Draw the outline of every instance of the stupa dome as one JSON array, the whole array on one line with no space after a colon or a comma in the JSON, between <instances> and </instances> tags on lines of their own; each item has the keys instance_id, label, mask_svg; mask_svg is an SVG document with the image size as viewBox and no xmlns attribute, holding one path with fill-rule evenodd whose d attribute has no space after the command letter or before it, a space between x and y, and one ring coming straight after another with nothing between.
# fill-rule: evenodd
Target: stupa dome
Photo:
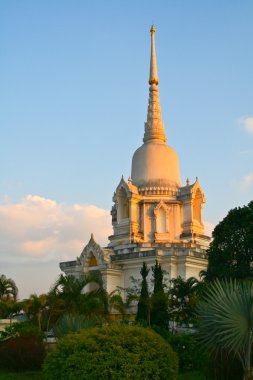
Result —
<instances>
[{"instance_id":1,"label":"stupa dome","mask_svg":"<svg viewBox=\"0 0 253 380\"><path fill-rule=\"evenodd\" d=\"M141 147L137 149L133 156L132 163L132 171L131 173L132 183L137 186L153 186L158 187L162 186L177 187L181 186L178 157L176 151L166 144L166 138L162 118L161 111L158 88L158 77L156 59L154 33L155 35L155 29L152 25L151 32L151 50L150 71L149 82L150 86L149 91L149 100L147 117L147 121L145 124L144 143Z\"/></svg>"},{"instance_id":2,"label":"stupa dome","mask_svg":"<svg viewBox=\"0 0 253 380\"><path fill-rule=\"evenodd\" d=\"M132 171L131 173L132 183L137 186L165 186L176 187L181 186L178 157L176 151L165 143L161 142L156 142L152 141L145 143L135 151L132 161Z\"/></svg>"}]
</instances>

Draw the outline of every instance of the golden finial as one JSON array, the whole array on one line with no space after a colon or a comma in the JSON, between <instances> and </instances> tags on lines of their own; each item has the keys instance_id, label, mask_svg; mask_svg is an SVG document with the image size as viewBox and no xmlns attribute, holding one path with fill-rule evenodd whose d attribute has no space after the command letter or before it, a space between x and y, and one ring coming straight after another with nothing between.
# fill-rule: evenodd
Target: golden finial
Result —
<instances>
[{"instance_id":1,"label":"golden finial","mask_svg":"<svg viewBox=\"0 0 253 380\"><path fill-rule=\"evenodd\" d=\"M150 70L150 74L149 83L150 85L154 84L158 85L158 81L157 66L156 62L155 43L155 39L154 37L155 29L154 25L152 25L150 30L151 34L151 53Z\"/></svg>"},{"instance_id":2,"label":"golden finial","mask_svg":"<svg viewBox=\"0 0 253 380\"><path fill-rule=\"evenodd\" d=\"M155 33L155 29L154 25L152 25L150 31L151 33Z\"/></svg>"}]
</instances>

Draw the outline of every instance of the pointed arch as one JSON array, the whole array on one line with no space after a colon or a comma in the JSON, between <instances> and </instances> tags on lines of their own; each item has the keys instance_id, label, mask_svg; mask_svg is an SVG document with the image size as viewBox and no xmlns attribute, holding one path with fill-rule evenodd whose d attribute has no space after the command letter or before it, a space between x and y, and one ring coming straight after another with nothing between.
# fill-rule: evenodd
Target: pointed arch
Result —
<instances>
[{"instance_id":1,"label":"pointed arch","mask_svg":"<svg viewBox=\"0 0 253 380\"><path fill-rule=\"evenodd\" d=\"M163 241L168 240L169 236L169 218L170 210L167 205L163 202L162 201L154 208L155 224L155 240L158 241Z\"/></svg>"},{"instance_id":2,"label":"pointed arch","mask_svg":"<svg viewBox=\"0 0 253 380\"><path fill-rule=\"evenodd\" d=\"M123 176L122 176L121 180L114 194L113 200L115 204L114 205L112 209L112 215L113 223L120 223L124 220L129 219L130 215L130 204L131 192L128 184L125 180Z\"/></svg>"},{"instance_id":3,"label":"pointed arch","mask_svg":"<svg viewBox=\"0 0 253 380\"><path fill-rule=\"evenodd\" d=\"M106 250L103 250L100 245L95 242L93 235L92 235L89 242L84 248L82 252L80 257L80 261L85 269L87 270L88 268L102 265L108 263L109 259L109 255L107 254Z\"/></svg>"},{"instance_id":4,"label":"pointed arch","mask_svg":"<svg viewBox=\"0 0 253 380\"><path fill-rule=\"evenodd\" d=\"M90 251L88 255L88 267L94 267L98 266L97 260L92 251Z\"/></svg>"},{"instance_id":5,"label":"pointed arch","mask_svg":"<svg viewBox=\"0 0 253 380\"><path fill-rule=\"evenodd\" d=\"M122 187L117 191L117 222L120 223L124 219L128 219L129 217L129 201L128 199L126 190Z\"/></svg>"}]
</instances>

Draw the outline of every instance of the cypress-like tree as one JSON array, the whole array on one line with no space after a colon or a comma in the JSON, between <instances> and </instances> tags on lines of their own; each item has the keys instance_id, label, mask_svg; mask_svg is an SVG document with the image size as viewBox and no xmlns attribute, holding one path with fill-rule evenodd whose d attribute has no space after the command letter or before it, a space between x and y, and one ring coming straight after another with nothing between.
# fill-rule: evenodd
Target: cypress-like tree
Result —
<instances>
[{"instance_id":1,"label":"cypress-like tree","mask_svg":"<svg viewBox=\"0 0 253 380\"><path fill-rule=\"evenodd\" d=\"M147 275L148 277L149 270L147 267L146 263L143 263L143 265L140 272L142 277L141 292L138 304L138 308L136 317L136 321L143 322L149 325L150 325L150 298L148 290Z\"/></svg>"},{"instance_id":2,"label":"cypress-like tree","mask_svg":"<svg viewBox=\"0 0 253 380\"><path fill-rule=\"evenodd\" d=\"M156 261L155 265L156 266L152 267L154 286L154 290L151 299L151 324L159 326L163 328L167 328L169 319L168 310L168 299L164 291L163 276L163 272L161 267L157 260Z\"/></svg>"}]
</instances>

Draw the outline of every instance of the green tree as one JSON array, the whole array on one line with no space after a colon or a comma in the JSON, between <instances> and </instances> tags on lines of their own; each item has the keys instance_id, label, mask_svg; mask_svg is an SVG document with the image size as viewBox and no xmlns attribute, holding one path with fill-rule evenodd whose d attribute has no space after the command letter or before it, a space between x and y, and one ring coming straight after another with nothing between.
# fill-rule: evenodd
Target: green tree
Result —
<instances>
[{"instance_id":1,"label":"green tree","mask_svg":"<svg viewBox=\"0 0 253 380\"><path fill-rule=\"evenodd\" d=\"M21 304L17 301L18 289L14 281L14 280L11 279L2 274L0 277L0 318L10 318L10 321L21 309Z\"/></svg>"},{"instance_id":2,"label":"green tree","mask_svg":"<svg viewBox=\"0 0 253 380\"><path fill-rule=\"evenodd\" d=\"M207 252L208 256L208 266L207 271L201 273L207 282L216 278L220 279L231 278L245 279L246 278L253 278L253 201L246 206L237 208L230 210L228 214L215 228L213 232L213 239Z\"/></svg>"},{"instance_id":3,"label":"green tree","mask_svg":"<svg viewBox=\"0 0 253 380\"><path fill-rule=\"evenodd\" d=\"M152 325L156 325L164 328L168 327L169 316L168 311L168 298L164 291L163 276L163 272L160 264L156 261L155 266L152 267L154 287L153 293L151 297L151 308L150 321Z\"/></svg>"},{"instance_id":4,"label":"green tree","mask_svg":"<svg viewBox=\"0 0 253 380\"><path fill-rule=\"evenodd\" d=\"M201 284L195 277L191 277L185 280L180 276L170 281L171 286L169 292L169 300L170 318L177 322L182 323L188 323L193 322L195 314L195 307L198 301L199 297L199 292L201 288Z\"/></svg>"},{"instance_id":5,"label":"green tree","mask_svg":"<svg viewBox=\"0 0 253 380\"><path fill-rule=\"evenodd\" d=\"M241 361L245 374L245 379L253 379L250 359L253 340L253 283L249 281L245 282L239 282L235 280L229 280L222 281L216 280L207 288L206 292L203 296L203 300L198 304L197 309L199 324L199 331L200 337L203 343L210 351L216 354L226 352L230 354L237 355Z\"/></svg>"},{"instance_id":6,"label":"green tree","mask_svg":"<svg viewBox=\"0 0 253 380\"><path fill-rule=\"evenodd\" d=\"M18 292L18 289L14 281L14 280L11 279L2 274L0 277L0 298L1 300L6 299L12 298L12 299L16 300Z\"/></svg>"},{"instance_id":7,"label":"green tree","mask_svg":"<svg viewBox=\"0 0 253 380\"><path fill-rule=\"evenodd\" d=\"M136 301L137 297L136 295L131 293L126 296L125 301L121 294L121 289L118 289L107 295L110 313L118 312L121 316L123 321L127 320L127 314L129 313L129 309L131 306L131 302Z\"/></svg>"},{"instance_id":8,"label":"green tree","mask_svg":"<svg viewBox=\"0 0 253 380\"><path fill-rule=\"evenodd\" d=\"M150 325L150 297L148 289L147 277L149 272L149 270L147 267L146 263L143 263L143 265L140 272L142 277L141 291L138 303L137 313L136 317L136 321L143 322L147 324L148 325Z\"/></svg>"},{"instance_id":9,"label":"green tree","mask_svg":"<svg viewBox=\"0 0 253 380\"><path fill-rule=\"evenodd\" d=\"M33 294L27 299L23 300L22 305L23 303L23 309L29 320L31 321L38 327L39 331L42 331L42 327L43 319L47 305L47 296L46 294L42 294L38 296L37 294ZM45 329L45 327L43 324L43 329Z\"/></svg>"},{"instance_id":10,"label":"green tree","mask_svg":"<svg viewBox=\"0 0 253 380\"><path fill-rule=\"evenodd\" d=\"M56 296L61 304L61 313L62 315L66 313L75 315L104 315L108 314L108 299L107 294L103 286L102 278L99 272L98 273L84 275L79 278L72 275L65 276L61 275L51 290ZM90 284L93 284L92 290L85 292L85 287Z\"/></svg>"}]
</instances>

